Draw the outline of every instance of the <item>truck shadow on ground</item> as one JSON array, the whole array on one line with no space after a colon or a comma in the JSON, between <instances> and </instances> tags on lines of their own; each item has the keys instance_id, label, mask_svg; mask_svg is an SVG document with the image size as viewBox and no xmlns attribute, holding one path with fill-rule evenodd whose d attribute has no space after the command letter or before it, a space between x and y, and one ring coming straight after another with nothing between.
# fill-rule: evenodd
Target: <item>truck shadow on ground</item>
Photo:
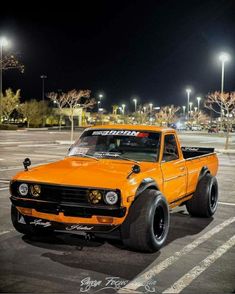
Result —
<instances>
[{"instance_id":1,"label":"truck shadow on ground","mask_svg":"<svg viewBox=\"0 0 235 294\"><path fill-rule=\"evenodd\" d=\"M81 236L69 234L56 233L48 237L30 237L23 236L23 241L33 246L53 251L44 252L41 256L45 258L49 258L51 261L74 268L102 273L109 276L117 276L128 279L132 279L161 255L161 251L154 253L143 253L131 251L125 248L119 240L106 240L97 238L88 242ZM206 228L213 220L213 218L208 219L196 218L190 217L183 209L179 211L171 213L171 220L169 233L167 242L165 246L178 239L197 234Z\"/></svg>"}]
</instances>

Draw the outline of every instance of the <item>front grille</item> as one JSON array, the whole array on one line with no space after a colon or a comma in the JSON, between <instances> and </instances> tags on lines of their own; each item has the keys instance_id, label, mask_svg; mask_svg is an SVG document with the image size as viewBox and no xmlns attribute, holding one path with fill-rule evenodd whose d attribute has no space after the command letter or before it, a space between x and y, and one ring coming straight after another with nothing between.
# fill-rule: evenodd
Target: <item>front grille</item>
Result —
<instances>
[{"instance_id":1,"label":"front grille","mask_svg":"<svg viewBox=\"0 0 235 294\"><path fill-rule=\"evenodd\" d=\"M72 187L59 186L49 185L41 185L41 194L40 199L47 201L58 202L80 203L86 204L89 203L88 197L88 189L84 188Z\"/></svg>"}]
</instances>

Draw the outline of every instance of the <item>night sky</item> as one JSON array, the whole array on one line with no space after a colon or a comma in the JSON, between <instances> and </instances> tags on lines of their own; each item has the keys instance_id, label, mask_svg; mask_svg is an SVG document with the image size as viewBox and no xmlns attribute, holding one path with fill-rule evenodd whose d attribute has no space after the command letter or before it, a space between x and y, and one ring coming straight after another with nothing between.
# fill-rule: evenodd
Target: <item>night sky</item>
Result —
<instances>
[{"instance_id":1,"label":"night sky","mask_svg":"<svg viewBox=\"0 0 235 294\"><path fill-rule=\"evenodd\" d=\"M61 90L66 91L74 88L92 90L93 97L97 97L100 91L105 95L103 105L110 111L112 105L126 103L130 111L133 107L132 97L138 97L142 103L152 102L156 106L169 104L186 105L186 96L185 89L188 85L194 89L193 96L204 95L211 91L220 90L221 66L217 59L218 52L225 51L231 54L232 58L230 62L226 64L225 79L225 91L235 90L235 1L230 0L210 1L143 1L76 1L76 7L71 0L61 4L53 4L52 8L48 7L48 2L40 2L25 6L19 5L1 12L0 33L12 40L12 51L19 53L19 59L25 64L25 73L21 74L17 70L4 72L3 83L4 88L9 87L22 89L22 99L41 98L41 74L46 74L48 78L45 82L46 92Z\"/></svg>"}]
</instances>

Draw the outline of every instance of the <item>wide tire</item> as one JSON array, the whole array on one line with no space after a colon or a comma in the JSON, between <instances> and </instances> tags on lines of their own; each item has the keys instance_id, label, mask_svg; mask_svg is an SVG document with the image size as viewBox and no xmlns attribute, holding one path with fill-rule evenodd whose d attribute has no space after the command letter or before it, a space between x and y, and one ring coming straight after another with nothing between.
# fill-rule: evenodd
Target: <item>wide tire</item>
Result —
<instances>
[{"instance_id":1,"label":"wide tire","mask_svg":"<svg viewBox=\"0 0 235 294\"><path fill-rule=\"evenodd\" d=\"M218 184L217 179L213 176L209 174L205 174L199 181L197 185L196 190L192 198L186 202L186 207L190 215L196 217L204 217L208 218L212 216L215 212L217 208L218 202Z\"/></svg>"},{"instance_id":2,"label":"wide tire","mask_svg":"<svg viewBox=\"0 0 235 294\"><path fill-rule=\"evenodd\" d=\"M30 236L47 236L53 232L54 231L50 229L50 230L47 229L37 228L31 225L27 224L23 224L19 222L20 217L21 215L17 209L13 204L11 207L11 217L12 223L14 227L19 233Z\"/></svg>"},{"instance_id":3,"label":"wide tire","mask_svg":"<svg viewBox=\"0 0 235 294\"><path fill-rule=\"evenodd\" d=\"M133 250L145 252L154 252L159 250L164 244L166 240L168 234L169 228L169 209L168 204L165 198L160 191L147 189L139 195L137 199L133 203L130 208L128 215L121 227L121 232L122 240L125 246Z\"/></svg>"}]
</instances>

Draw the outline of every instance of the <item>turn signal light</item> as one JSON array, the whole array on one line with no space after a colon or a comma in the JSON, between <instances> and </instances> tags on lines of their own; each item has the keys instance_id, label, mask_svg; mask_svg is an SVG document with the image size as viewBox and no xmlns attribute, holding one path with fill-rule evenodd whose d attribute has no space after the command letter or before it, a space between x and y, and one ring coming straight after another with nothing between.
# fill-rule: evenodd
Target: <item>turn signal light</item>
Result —
<instances>
[{"instance_id":1,"label":"turn signal light","mask_svg":"<svg viewBox=\"0 0 235 294\"><path fill-rule=\"evenodd\" d=\"M98 217L97 215L97 218L98 222L103 223L109 223L109 224L113 223L113 218L111 217Z\"/></svg>"},{"instance_id":2,"label":"turn signal light","mask_svg":"<svg viewBox=\"0 0 235 294\"><path fill-rule=\"evenodd\" d=\"M24 215L32 215L32 209L30 208L26 208L20 207L22 208L17 208L20 212L21 213Z\"/></svg>"}]
</instances>

